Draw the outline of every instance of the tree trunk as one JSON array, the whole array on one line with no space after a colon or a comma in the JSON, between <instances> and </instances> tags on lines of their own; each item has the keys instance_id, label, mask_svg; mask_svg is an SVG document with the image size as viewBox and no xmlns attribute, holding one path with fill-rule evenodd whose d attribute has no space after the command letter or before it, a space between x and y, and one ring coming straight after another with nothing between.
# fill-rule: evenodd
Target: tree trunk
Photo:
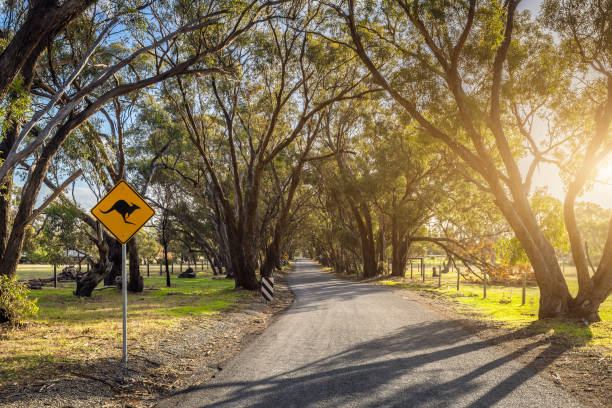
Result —
<instances>
[{"instance_id":1,"label":"tree trunk","mask_svg":"<svg viewBox=\"0 0 612 408\"><path fill-rule=\"evenodd\" d=\"M274 268L279 266L280 251L275 239L274 241L267 247L265 258L261 268L260 273L261 277L268 277L272 275Z\"/></svg>"},{"instance_id":2,"label":"tree trunk","mask_svg":"<svg viewBox=\"0 0 612 408\"><path fill-rule=\"evenodd\" d=\"M168 244L165 240L162 244L163 244L164 261L166 273L166 283L167 287L171 287L170 273L168 259Z\"/></svg>"},{"instance_id":3,"label":"tree trunk","mask_svg":"<svg viewBox=\"0 0 612 408\"><path fill-rule=\"evenodd\" d=\"M11 221L11 199L13 183L13 171L10 171L5 182L0 188L0 274L10 276L14 276L16 272L16 262L13 267L11 264L16 258L6 259L6 252L12 232L12 228L8 228ZM0 162L6 159L21 129L20 123L14 120L12 110L8 110L5 119L8 125L5 132L1 132L3 137L0 143ZM26 62L22 70L24 92L29 93L31 89L38 59L38 57L43 51L45 47L42 45L38 45ZM19 205L19 212L28 214L27 219L31 213L34 207L34 202L24 206ZM12 92L9 96L9 105L21 96L16 92ZM49 158L55 154L53 149L46 150ZM18 248L17 261L20 259L22 243ZM17 238L23 240L25 233L25 224L24 231L21 235L16 234ZM44 166L47 163L44 157L41 162ZM24 193L28 194L26 184L24 187ZM14 245L11 250L17 249Z\"/></svg>"},{"instance_id":4,"label":"tree trunk","mask_svg":"<svg viewBox=\"0 0 612 408\"><path fill-rule=\"evenodd\" d=\"M109 247L109 252L108 257L112 264L112 267L108 274L104 278L104 284L108 286L115 285L117 277L121 277L122 252L121 245L115 238L105 233L105 240Z\"/></svg>"},{"instance_id":5,"label":"tree trunk","mask_svg":"<svg viewBox=\"0 0 612 408\"><path fill-rule=\"evenodd\" d=\"M596 322L601 320L599 313L599 307L607 298L612 292L612 218L608 227L608 234L603 252L603 255L595 274L591 277L589 285L584 285L579 292L576 298L570 302L570 315L584 319L590 322Z\"/></svg>"},{"instance_id":6,"label":"tree trunk","mask_svg":"<svg viewBox=\"0 0 612 408\"><path fill-rule=\"evenodd\" d=\"M375 277L378 273L378 265L376 259L376 255L374 242L367 239L362 242L363 275L365 279Z\"/></svg>"},{"instance_id":7,"label":"tree trunk","mask_svg":"<svg viewBox=\"0 0 612 408\"><path fill-rule=\"evenodd\" d=\"M258 290L260 286L255 273L256 268L253 255L249 253L254 249L249 248L249 244L244 244L240 242L236 242L230 235L229 240L229 248L231 263L231 268L234 275L234 279L237 287L241 287L248 290Z\"/></svg>"},{"instance_id":8,"label":"tree trunk","mask_svg":"<svg viewBox=\"0 0 612 408\"><path fill-rule=\"evenodd\" d=\"M100 259L99 263L90 263L90 271L81 278L76 281L76 290L72 293L79 297L90 297L94 289L109 273L114 264L106 259Z\"/></svg>"},{"instance_id":9,"label":"tree trunk","mask_svg":"<svg viewBox=\"0 0 612 408\"><path fill-rule=\"evenodd\" d=\"M385 249L386 243L385 245L384 227L383 220L381 220L380 225L378 232L378 237L376 247L377 245L377 254L378 260L377 262L380 266L381 270L384 270L385 254Z\"/></svg>"},{"instance_id":10,"label":"tree trunk","mask_svg":"<svg viewBox=\"0 0 612 408\"><path fill-rule=\"evenodd\" d=\"M102 231L101 226L97 226L98 241L96 243L99 253L99 260L96 264L89 260L88 261L91 266L88 273L76 282L76 289L73 293L77 296L82 297L90 297L94 289L110 272L113 266L113 262L109 258L110 251L109 242L109 236Z\"/></svg>"},{"instance_id":11,"label":"tree trunk","mask_svg":"<svg viewBox=\"0 0 612 408\"><path fill-rule=\"evenodd\" d=\"M139 293L143 291L144 287L144 283L143 278L140 273L139 263L138 248L136 240L132 238L127 244L127 249L129 260L129 281L127 289L133 293Z\"/></svg>"},{"instance_id":12,"label":"tree trunk","mask_svg":"<svg viewBox=\"0 0 612 408\"><path fill-rule=\"evenodd\" d=\"M518 203L518 199L513 203L498 194L496 203L508 221L525 251L534 271L540 292L539 310L538 315L540 319L556 317L569 314L569 303L572 298L561 270L553 247L543 234L532 211L527 202Z\"/></svg>"},{"instance_id":13,"label":"tree trunk","mask_svg":"<svg viewBox=\"0 0 612 408\"><path fill-rule=\"evenodd\" d=\"M406 239L402 239L400 232L397 230L399 229L395 220L392 220L392 276L404 276L406 264L407 252L408 247Z\"/></svg>"}]
</instances>

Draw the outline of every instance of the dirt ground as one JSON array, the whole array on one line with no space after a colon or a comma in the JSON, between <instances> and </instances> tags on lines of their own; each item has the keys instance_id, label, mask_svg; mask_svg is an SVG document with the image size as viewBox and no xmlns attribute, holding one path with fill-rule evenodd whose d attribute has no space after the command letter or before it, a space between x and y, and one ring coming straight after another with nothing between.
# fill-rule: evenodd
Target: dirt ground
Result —
<instances>
[{"instance_id":1,"label":"dirt ground","mask_svg":"<svg viewBox=\"0 0 612 408\"><path fill-rule=\"evenodd\" d=\"M266 305L258 293L227 310L212 317L193 318L183 324L180 330L158 340L154 348L130 345L127 368L123 368L117 359L98 360L91 364L65 365L62 376L36 381L26 385L16 383L0 390L0 406L9 408L38 407L74 408L81 407L151 407L161 397L199 384L215 376L224 361L239 352L253 335L260 333L273 321L274 316L289 306L294 298L287 286L284 273L276 273L275 302Z\"/></svg>"},{"instance_id":2,"label":"dirt ground","mask_svg":"<svg viewBox=\"0 0 612 408\"><path fill-rule=\"evenodd\" d=\"M594 349L585 349L569 342L565 336L550 332L542 332L540 327L530 326L519 329L510 329L490 320L486 320L480 315L456 304L437 292L424 290L416 291L405 289L390 289L397 295L423 303L443 317L458 321L469 331L495 345L524 364L530 369L538 373L573 395L588 406L599 407L612 407L612 361Z\"/></svg>"}]
</instances>

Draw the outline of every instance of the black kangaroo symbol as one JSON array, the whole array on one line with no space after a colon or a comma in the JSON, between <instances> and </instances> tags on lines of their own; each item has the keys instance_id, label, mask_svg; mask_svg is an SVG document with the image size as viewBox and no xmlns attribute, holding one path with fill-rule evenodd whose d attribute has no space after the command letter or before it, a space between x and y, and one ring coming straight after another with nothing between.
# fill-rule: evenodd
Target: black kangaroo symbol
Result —
<instances>
[{"instance_id":1,"label":"black kangaroo symbol","mask_svg":"<svg viewBox=\"0 0 612 408\"><path fill-rule=\"evenodd\" d=\"M119 200L113 204L113 205L109 210L105 211L101 211L104 215L114 210L121 214L125 223L134 225L134 223L127 221L126 217L130 216L134 211L141 208L135 204L129 204L123 200Z\"/></svg>"}]
</instances>

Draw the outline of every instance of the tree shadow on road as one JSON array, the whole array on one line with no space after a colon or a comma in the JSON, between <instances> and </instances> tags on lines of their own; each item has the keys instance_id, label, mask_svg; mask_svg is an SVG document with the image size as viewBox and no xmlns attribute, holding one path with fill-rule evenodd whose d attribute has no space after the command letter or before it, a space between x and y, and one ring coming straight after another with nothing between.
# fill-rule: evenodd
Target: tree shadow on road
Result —
<instances>
[{"instance_id":1,"label":"tree shadow on road","mask_svg":"<svg viewBox=\"0 0 612 408\"><path fill-rule=\"evenodd\" d=\"M184 391L179 394L192 393L190 397L204 402L192 406L222 407L237 406L262 407L294 407L357 405L366 406L406 406L423 407L460 406L489 407L498 403L521 386L520 394L538 396L535 406L549 406L557 391L540 394L542 390L529 380L562 355L570 347L555 340L555 334L542 336L541 327L529 327L488 340L481 340L470 335L461 325L461 321L441 320L422 324L406 326L390 335L358 344L341 352L280 374L249 381L221 380ZM537 334L540 338L504 355L496 346L518 338L527 338ZM535 357L525 366L514 361L529 352L536 352Z\"/></svg>"}]
</instances>

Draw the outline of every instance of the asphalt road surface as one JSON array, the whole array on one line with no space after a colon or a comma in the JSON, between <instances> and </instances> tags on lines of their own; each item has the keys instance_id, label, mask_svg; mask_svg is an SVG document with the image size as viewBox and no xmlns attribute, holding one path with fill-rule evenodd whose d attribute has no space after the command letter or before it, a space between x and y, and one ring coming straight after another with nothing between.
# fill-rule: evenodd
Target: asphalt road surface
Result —
<instances>
[{"instance_id":1,"label":"asphalt road surface","mask_svg":"<svg viewBox=\"0 0 612 408\"><path fill-rule=\"evenodd\" d=\"M236 357L227 362L215 378L201 386L160 401L158 407L272 407L277 408L300 407L494 407L581 407L570 395L538 375L534 367L514 361L521 350L508 354L468 333L455 322L447 320L420 303L390 293L388 289L336 279L309 260L298 258L296 271L289 276L289 283L296 296L293 305Z\"/></svg>"}]
</instances>

